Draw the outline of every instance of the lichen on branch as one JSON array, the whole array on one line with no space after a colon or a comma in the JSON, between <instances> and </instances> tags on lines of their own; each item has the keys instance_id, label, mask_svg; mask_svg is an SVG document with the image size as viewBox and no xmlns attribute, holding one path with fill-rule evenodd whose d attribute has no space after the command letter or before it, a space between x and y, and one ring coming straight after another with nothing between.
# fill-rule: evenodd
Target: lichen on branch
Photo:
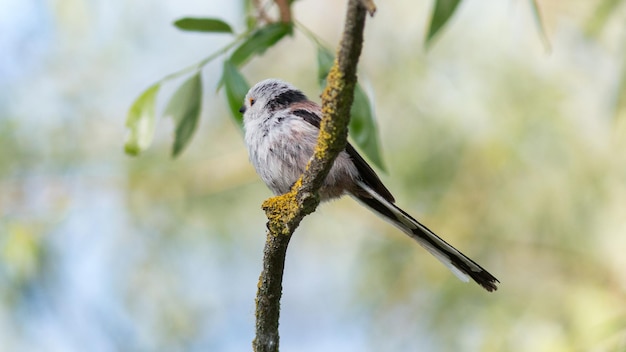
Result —
<instances>
[{"instance_id":1,"label":"lichen on branch","mask_svg":"<svg viewBox=\"0 0 626 352\"><path fill-rule=\"evenodd\" d=\"M255 352L278 351L279 345L278 323L282 290L282 280L287 247L293 233L303 218L314 211L320 202L318 192L330 170L337 156L346 146L350 112L357 80L356 73L357 66L362 47L364 26L367 13L373 14L375 7L372 0L349 0L344 30L336 58L327 78L327 85L322 95L322 117L317 147L303 174L288 193L263 201L263 207L268 218L266 243L264 251L263 266L259 281L256 303L256 336L253 342L253 348Z\"/></svg>"}]
</instances>

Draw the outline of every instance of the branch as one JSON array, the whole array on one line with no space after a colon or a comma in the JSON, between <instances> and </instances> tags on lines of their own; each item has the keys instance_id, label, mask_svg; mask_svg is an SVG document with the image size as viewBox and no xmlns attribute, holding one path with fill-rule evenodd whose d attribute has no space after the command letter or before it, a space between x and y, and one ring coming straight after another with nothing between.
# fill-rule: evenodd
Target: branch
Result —
<instances>
[{"instance_id":1,"label":"branch","mask_svg":"<svg viewBox=\"0 0 626 352\"><path fill-rule=\"evenodd\" d=\"M364 25L367 12L372 10L373 1L349 0L344 30L336 60L328 75L327 86L322 95L322 118L317 147L302 176L294 185L289 193L266 200L262 206L268 218L268 230L266 244L264 249L263 268L259 279L256 303L256 336L253 342L253 348L255 352L278 351L279 343L278 325L282 290L282 281L287 247L293 233L305 216L313 212L319 203L318 191L331 168L337 155L345 148L351 107L357 78L356 69L362 46ZM366 8L363 3L370 5Z\"/></svg>"},{"instance_id":2,"label":"branch","mask_svg":"<svg viewBox=\"0 0 626 352\"><path fill-rule=\"evenodd\" d=\"M277 5L279 9L280 18L280 22L288 24L292 22L291 7L289 0L274 0Z\"/></svg>"},{"instance_id":3,"label":"branch","mask_svg":"<svg viewBox=\"0 0 626 352\"><path fill-rule=\"evenodd\" d=\"M261 2L261 0L252 0L252 3L256 10L257 14L257 18L261 21L265 23L272 23L271 19L267 14Z\"/></svg>"}]
</instances>

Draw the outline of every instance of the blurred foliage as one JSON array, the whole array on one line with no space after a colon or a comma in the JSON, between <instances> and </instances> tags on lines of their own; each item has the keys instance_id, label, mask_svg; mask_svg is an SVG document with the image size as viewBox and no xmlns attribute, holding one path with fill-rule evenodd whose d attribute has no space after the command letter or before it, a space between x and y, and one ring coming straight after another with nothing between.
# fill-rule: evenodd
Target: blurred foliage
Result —
<instances>
[{"instance_id":1,"label":"blurred foliage","mask_svg":"<svg viewBox=\"0 0 626 352\"><path fill-rule=\"evenodd\" d=\"M141 94L141 96L135 100L129 111L126 124L130 131L130 135L125 146L126 153L130 155L137 155L151 144L153 138L155 121L155 114L156 96L160 88L160 84L154 84Z\"/></svg>"},{"instance_id":2,"label":"blurred foliage","mask_svg":"<svg viewBox=\"0 0 626 352\"><path fill-rule=\"evenodd\" d=\"M609 21L612 15L619 13L619 6L622 6L624 2L623 0L601 0L593 12L593 14L590 19L587 23L586 28L587 32L591 35L598 35Z\"/></svg>"},{"instance_id":3,"label":"blurred foliage","mask_svg":"<svg viewBox=\"0 0 626 352\"><path fill-rule=\"evenodd\" d=\"M247 93L250 88L250 86L241 73L234 64L227 60L224 63L224 67L222 75L229 107L231 112L231 115L236 122L238 126L243 127L243 116L240 111L243 102Z\"/></svg>"},{"instance_id":4,"label":"blurred foliage","mask_svg":"<svg viewBox=\"0 0 626 352\"><path fill-rule=\"evenodd\" d=\"M164 115L173 118L176 125L175 138L173 146L172 155L177 156L187 144L197 127L199 117L201 108L202 86L202 81L198 72L184 82L172 96L165 110Z\"/></svg>"},{"instance_id":5,"label":"blurred foliage","mask_svg":"<svg viewBox=\"0 0 626 352\"><path fill-rule=\"evenodd\" d=\"M431 18L428 32L425 43L428 44L440 30L449 20L457 8L461 0L434 0L434 6Z\"/></svg>"},{"instance_id":6,"label":"blurred foliage","mask_svg":"<svg viewBox=\"0 0 626 352\"><path fill-rule=\"evenodd\" d=\"M421 261L390 261L390 252L403 258L407 251L403 244L369 247L367 278L362 282L368 287L382 287L394 293L380 312L383 325L391 319L385 315L404 307L404 316L430 316L430 334L438 335L438 340L447 350L487 350L586 350L598 344L605 331L600 327L589 330L589 324L600 316L625 313L612 311L623 299L623 287L616 283L623 280L624 271L610 273L605 266L612 261L602 256L597 230L605 219L598 205L606 204L614 187L622 188L622 184L606 183L605 175L623 170L624 164L612 165L603 151L595 150L585 139L585 131L577 131L572 121L563 119L559 109L565 97L557 91L561 89L536 77L527 80L533 73L516 67L497 74L501 82L495 86L506 86L507 90L497 90L488 99L493 130L476 141L469 141L446 123L431 121L421 127L429 133L418 134L415 157L420 168L415 178L405 180L419 188L409 193L420 195L419 200L432 204L431 216L444 234L456 234L455 241L459 247L482 257L486 267L495 267L495 276L502 276L497 268L506 268L501 290L489 299L494 301L486 308L483 293L478 290L432 285L431 279L418 289L429 298L415 298L415 286L410 284L410 277L427 277L436 267L426 269ZM540 336L547 333L552 347L544 342L518 345L529 335ZM479 338L480 344L474 345L463 337L473 335L478 326L489 332ZM514 329L509 323L503 324L509 314L518 318ZM416 299L430 301L430 307L408 303ZM452 149L442 150L442 141L452 141ZM577 310L582 309L596 312L590 317ZM485 242L480 246L473 244L478 237ZM435 199L423 198L433 193L440 195ZM459 138L466 140L460 149L457 143ZM436 174L450 176L437 181ZM520 102L533 102L521 109ZM382 335L390 331L379 326ZM434 178L419 177L432 173ZM368 299L380 301L380 295ZM623 235L623 228L614 233ZM372 273L381 276L372 279Z\"/></svg>"},{"instance_id":7,"label":"blurred foliage","mask_svg":"<svg viewBox=\"0 0 626 352\"><path fill-rule=\"evenodd\" d=\"M210 32L217 33L221 32L228 33L233 33L232 27L227 23L223 21L218 19L208 18L183 18L174 22L174 25L178 28L182 30L205 32Z\"/></svg>"},{"instance_id":8,"label":"blurred foliage","mask_svg":"<svg viewBox=\"0 0 626 352\"><path fill-rule=\"evenodd\" d=\"M622 351L626 350L626 202L626 119L624 113L626 9L622 1L538 2L553 50L547 53L533 30L533 11L510 11L509 4L466 1L450 19L456 23L424 54L422 34L432 2L407 1L380 5L366 35L362 71L376 94L367 96L379 130L388 175L381 175L398 200L398 204L491 271L503 282L494 295L460 282L416 244L348 199L326 204L305 221L292 241L286 275L280 338L285 350L400 351ZM211 11L188 7L192 2L167 5L143 2L124 5L75 1L2 12L3 53L14 58L11 74L0 77L0 240L0 351L83 351L86 346L99 351L239 351L249 349L253 331L254 299L262 250L265 219L258 203L270 195L249 166L239 130L228 120L229 106L215 99L212 89L203 89L201 114L193 140L175 161L168 157L176 127L174 120L157 120L151 147L130 160L119 153L121 119L138 91L169 68L209 59L202 68L203 87L217 86L225 67L210 60L223 56L225 63L245 39L231 46L229 34L196 37L167 28L168 20L203 11L225 20L237 34L248 28L237 9L229 16L225 2ZM246 79L252 81L279 74L299 85L315 90L317 43L298 29L290 41L282 40L222 82L240 96ZM333 42L335 28L330 20L340 6L333 2L298 1L293 7L299 20L325 42ZM182 80L159 86L159 94L168 98L200 69L196 63L167 78ZM167 110L167 100L155 99L154 112ZM205 54L228 48L214 57Z\"/></svg>"},{"instance_id":9,"label":"blurred foliage","mask_svg":"<svg viewBox=\"0 0 626 352\"><path fill-rule=\"evenodd\" d=\"M2 293L10 295L8 300L13 301L21 296L21 292L27 288L30 282L36 280L41 271L41 267L43 255L42 251L43 249L42 242L37 236L38 231L35 230L33 224L28 225L19 223L13 224L5 224L5 232L0 245L0 260L3 264L0 271L0 279L6 286L14 289Z\"/></svg>"}]
</instances>

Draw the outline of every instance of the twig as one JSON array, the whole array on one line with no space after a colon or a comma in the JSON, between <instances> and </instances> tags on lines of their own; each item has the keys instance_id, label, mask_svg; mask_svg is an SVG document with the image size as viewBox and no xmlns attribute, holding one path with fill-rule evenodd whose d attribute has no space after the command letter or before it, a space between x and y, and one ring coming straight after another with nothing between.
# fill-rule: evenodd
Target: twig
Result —
<instances>
[{"instance_id":1,"label":"twig","mask_svg":"<svg viewBox=\"0 0 626 352\"><path fill-rule=\"evenodd\" d=\"M257 18L261 21L267 23L271 23L273 22L271 18L269 17L267 13L263 7L261 0L252 0L253 5L256 9L257 14Z\"/></svg>"},{"instance_id":2,"label":"twig","mask_svg":"<svg viewBox=\"0 0 626 352\"><path fill-rule=\"evenodd\" d=\"M291 7L288 0L274 0L277 5L279 9L280 18L281 22L286 23L291 23L292 21Z\"/></svg>"},{"instance_id":3,"label":"twig","mask_svg":"<svg viewBox=\"0 0 626 352\"><path fill-rule=\"evenodd\" d=\"M294 231L304 217L314 211L319 203L318 191L322 184L339 152L345 148L347 136L347 128L350 116L349 112L353 100L354 88L357 80L356 69L362 46L363 32L367 10L363 5L362 0L349 0L344 31L337 56L328 76L328 84L322 96L322 118L317 148L304 173L289 193L268 199L262 204L269 221L267 225L268 229L267 240L264 251L263 266L258 285L256 304L256 336L253 342L253 349L257 352L279 351L278 324L282 291L282 282L286 252L289 241Z\"/></svg>"},{"instance_id":4,"label":"twig","mask_svg":"<svg viewBox=\"0 0 626 352\"><path fill-rule=\"evenodd\" d=\"M373 17L376 11L376 6L373 0L361 0L362 4L366 9L369 14Z\"/></svg>"}]
</instances>

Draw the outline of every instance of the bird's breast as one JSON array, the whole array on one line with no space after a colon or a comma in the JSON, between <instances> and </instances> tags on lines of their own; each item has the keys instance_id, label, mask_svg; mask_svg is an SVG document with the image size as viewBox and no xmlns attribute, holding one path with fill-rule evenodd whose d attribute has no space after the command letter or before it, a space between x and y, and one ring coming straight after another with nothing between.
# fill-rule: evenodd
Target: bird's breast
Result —
<instances>
[{"instance_id":1,"label":"bird's breast","mask_svg":"<svg viewBox=\"0 0 626 352\"><path fill-rule=\"evenodd\" d=\"M284 119L269 126L260 124L256 126L247 126L245 138L251 162L259 175L269 188L276 194L287 193L302 173L313 152L317 137L316 131L303 126L294 125L293 121Z\"/></svg>"}]
</instances>

